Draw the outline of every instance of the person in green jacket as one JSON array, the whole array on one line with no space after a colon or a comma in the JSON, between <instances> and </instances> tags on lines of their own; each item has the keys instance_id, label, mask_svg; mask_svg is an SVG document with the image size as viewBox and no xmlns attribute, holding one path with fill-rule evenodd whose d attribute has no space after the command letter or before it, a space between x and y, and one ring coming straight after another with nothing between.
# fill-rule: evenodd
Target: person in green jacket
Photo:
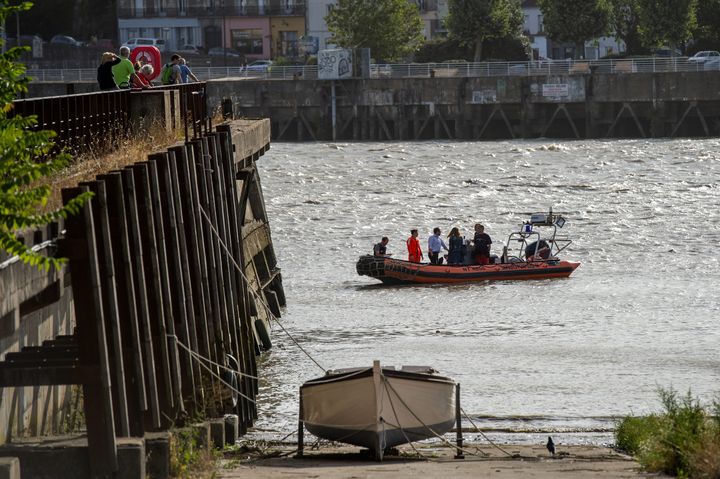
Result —
<instances>
[{"instance_id":1,"label":"person in green jacket","mask_svg":"<svg viewBox=\"0 0 720 479\"><path fill-rule=\"evenodd\" d=\"M130 54L130 50L127 46L120 47L120 63L112 67L113 78L116 84L119 88L130 88L131 84L131 79L135 74L134 67L129 58Z\"/></svg>"}]
</instances>

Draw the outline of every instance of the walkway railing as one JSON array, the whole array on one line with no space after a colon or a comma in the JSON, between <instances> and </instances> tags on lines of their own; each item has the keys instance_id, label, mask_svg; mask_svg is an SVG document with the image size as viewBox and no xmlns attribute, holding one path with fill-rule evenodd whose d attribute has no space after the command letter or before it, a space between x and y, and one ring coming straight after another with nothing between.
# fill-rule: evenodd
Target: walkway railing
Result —
<instances>
[{"instance_id":1,"label":"walkway railing","mask_svg":"<svg viewBox=\"0 0 720 479\"><path fill-rule=\"evenodd\" d=\"M14 101L14 114L26 116L37 115L37 130L54 130L57 134L55 142L58 148L65 148L72 152L101 151L116 146L113 140L130 131L131 105L131 96L134 90L116 90L100 92L18 100ZM186 140L200 137L208 133L211 127L205 96L205 82L165 86L157 88L179 90L179 104L171 102L173 113L178 109L182 124L174 127L184 129Z\"/></svg>"},{"instance_id":2,"label":"walkway railing","mask_svg":"<svg viewBox=\"0 0 720 479\"><path fill-rule=\"evenodd\" d=\"M38 120L35 130L54 130L57 134L55 142L57 148L66 148L74 152L98 149L103 150L105 146L114 144L113 140L129 128L130 90L117 90L113 91L18 100L13 102L13 114L25 116L36 115Z\"/></svg>"},{"instance_id":3,"label":"walkway railing","mask_svg":"<svg viewBox=\"0 0 720 479\"><path fill-rule=\"evenodd\" d=\"M592 72L605 74L659 73L676 72L720 71L720 61L711 61L704 63L690 61L688 57L644 57L640 58L593 60L549 60L518 62L479 62L421 63L399 64L371 64L370 69L370 78L446 77L534 76L568 74L588 74ZM239 66L217 67L191 66L195 75L202 80L208 80L226 78L287 79L302 79L313 80L318 78L318 70L316 65L302 65L300 66L272 66L266 71L252 71ZM34 81L47 82L95 82L97 74L96 69L64 69L46 70L28 70L28 74Z\"/></svg>"}]
</instances>

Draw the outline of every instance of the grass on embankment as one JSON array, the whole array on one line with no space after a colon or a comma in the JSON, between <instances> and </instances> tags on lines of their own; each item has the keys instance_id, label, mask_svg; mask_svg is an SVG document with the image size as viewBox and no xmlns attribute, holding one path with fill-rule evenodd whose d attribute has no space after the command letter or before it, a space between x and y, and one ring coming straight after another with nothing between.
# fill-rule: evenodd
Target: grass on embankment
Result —
<instances>
[{"instance_id":1,"label":"grass on embankment","mask_svg":"<svg viewBox=\"0 0 720 479\"><path fill-rule=\"evenodd\" d=\"M683 478L704 479L720 479L720 402L715 401L710 409L702 407L697 399L693 399L689 391L684 397L680 397L676 391L660 389L659 394L664 409L663 413L642 417L626 417L620 421L615 433L617 447L634 456L645 469L652 472L662 472Z\"/></svg>"}]
</instances>

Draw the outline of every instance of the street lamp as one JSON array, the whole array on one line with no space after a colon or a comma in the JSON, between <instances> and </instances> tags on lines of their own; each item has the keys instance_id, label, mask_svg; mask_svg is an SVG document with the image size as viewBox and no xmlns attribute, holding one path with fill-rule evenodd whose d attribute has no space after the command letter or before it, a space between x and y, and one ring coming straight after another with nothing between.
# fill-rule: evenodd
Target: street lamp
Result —
<instances>
[{"instance_id":1,"label":"street lamp","mask_svg":"<svg viewBox=\"0 0 720 479\"><path fill-rule=\"evenodd\" d=\"M221 0L222 18L222 42L223 54L224 66L227 67L227 58L226 37L226 33L225 10L225 0Z\"/></svg>"}]
</instances>

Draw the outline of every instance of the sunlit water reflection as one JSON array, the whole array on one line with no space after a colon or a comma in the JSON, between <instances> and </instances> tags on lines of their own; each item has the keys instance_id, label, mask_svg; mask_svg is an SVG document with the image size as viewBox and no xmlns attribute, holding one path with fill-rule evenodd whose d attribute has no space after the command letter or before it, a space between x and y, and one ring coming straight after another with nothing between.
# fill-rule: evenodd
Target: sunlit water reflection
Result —
<instances>
[{"instance_id":1,"label":"sunlit water reflection","mask_svg":"<svg viewBox=\"0 0 720 479\"><path fill-rule=\"evenodd\" d=\"M673 387L709 402L720 389L720 360L718 355L720 208L720 139L706 140L554 142L550 141L292 144L275 144L259 163L275 248L283 276L288 305L281 320L284 326L324 368L370 365L374 358L386 364L429 364L462 384L463 408L488 429L520 431L513 440L535 440L534 431L576 431L566 437L569 442L608 442L614 416L658 411L657 387ZM404 242L412 226L420 229L423 247L432 228L458 226L468 236L475 221L484 223L498 253L502 242L532 212L545 211L549 206L569 219L563 231L574 240L564 258L583 263L570 279L438 286L383 287L355 273L355 260L384 235L390 236L389 251L405 258ZM296 428L299 384L322 373L276 326L273 331L274 349L260 360L262 382L257 427L282 437Z\"/></svg>"}]
</instances>

